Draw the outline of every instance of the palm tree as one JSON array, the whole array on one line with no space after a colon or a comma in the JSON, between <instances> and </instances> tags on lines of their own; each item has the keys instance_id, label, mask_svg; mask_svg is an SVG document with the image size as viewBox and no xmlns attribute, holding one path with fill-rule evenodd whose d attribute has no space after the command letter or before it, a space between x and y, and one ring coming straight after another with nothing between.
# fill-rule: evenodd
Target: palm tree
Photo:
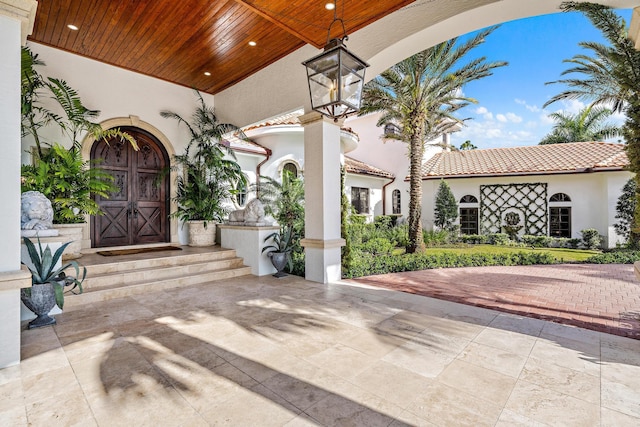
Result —
<instances>
[{"instance_id":1,"label":"palm tree","mask_svg":"<svg viewBox=\"0 0 640 427\"><path fill-rule=\"evenodd\" d=\"M493 27L479 32L475 36L464 42L460 42L455 38L427 49L395 65L378 76L365 86L363 94L363 105L359 113L383 112L377 126L394 125L398 129L397 133L386 134L386 138L401 140L408 144L408 155L410 159L409 243L407 249L408 253L420 252L425 250L422 232L421 216L422 206L422 166L425 142L433 139L464 120L454 117L454 112L471 103L477 103L475 99L464 96L461 90L466 83L491 75L494 68L508 65L505 61L488 62L484 56L463 64L459 64L471 50L484 42L486 37L497 27Z\"/></svg>"},{"instance_id":2,"label":"palm tree","mask_svg":"<svg viewBox=\"0 0 640 427\"><path fill-rule=\"evenodd\" d=\"M635 173L636 182L640 184L640 52L635 49L634 42L629 39L626 22L610 8L599 4L570 2L565 2L560 6L566 11L580 11L599 29L609 45L592 42L581 42L580 46L593 52L593 57L583 54L564 61L576 65L561 74L565 75L573 73L583 74L582 78L568 78L549 83L561 83L567 85L568 89L550 99L545 106L562 99L582 99L597 105L609 107L615 112L625 112L627 117L622 132L626 145L627 156L630 162L629 169ZM640 203L638 203L635 213L635 223L640 225ZM636 199L640 199L640 195L636 192Z\"/></svg>"},{"instance_id":3,"label":"palm tree","mask_svg":"<svg viewBox=\"0 0 640 427\"><path fill-rule=\"evenodd\" d=\"M622 135L622 129L618 126L607 123L602 123L613 113L609 108L588 106L575 114L564 112L556 112L548 115L556 122L551 132L542 139L540 145L577 142L600 141Z\"/></svg>"},{"instance_id":4,"label":"palm tree","mask_svg":"<svg viewBox=\"0 0 640 427\"><path fill-rule=\"evenodd\" d=\"M473 144L470 140L466 140L460 145L459 150L462 151L474 150L478 148L478 147Z\"/></svg>"}]
</instances>

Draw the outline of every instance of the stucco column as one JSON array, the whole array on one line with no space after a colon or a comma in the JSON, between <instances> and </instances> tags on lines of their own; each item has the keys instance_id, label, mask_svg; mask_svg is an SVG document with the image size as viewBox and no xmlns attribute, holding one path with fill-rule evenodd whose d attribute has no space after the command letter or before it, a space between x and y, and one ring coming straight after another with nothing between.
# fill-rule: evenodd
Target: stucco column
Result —
<instances>
[{"instance_id":1,"label":"stucco column","mask_svg":"<svg viewBox=\"0 0 640 427\"><path fill-rule=\"evenodd\" d=\"M20 132L20 88L21 44L26 43L26 36L32 32L37 2L33 0L0 0L0 77L0 183L0 198L2 205L0 212L0 234L3 242L0 246L0 369L20 362L20 305L19 288L30 285L30 274L20 270L20 153L21 149Z\"/></svg>"},{"instance_id":2,"label":"stucco column","mask_svg":"<svg viewBox=\"0 0 640 427\"><path fill-rule=\"evenodd\" d=\"M340 125L315 112L304 114L299 119L304 128L304 153L305 215L305 237L301 243L305 250L305 275L308 280L323 283L329 283L341 279L341 248L345 242L341 237L340 194Z\"/></svg>"}]
</instances>

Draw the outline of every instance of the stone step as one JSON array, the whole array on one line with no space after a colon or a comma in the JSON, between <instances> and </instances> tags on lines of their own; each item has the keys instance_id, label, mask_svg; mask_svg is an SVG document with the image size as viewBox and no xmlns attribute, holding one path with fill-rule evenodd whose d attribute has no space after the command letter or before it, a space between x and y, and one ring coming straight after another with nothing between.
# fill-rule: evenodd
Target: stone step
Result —
<instances>
[{"instance_id":1,"label":"stone step","mask_svg":"<svg viewBox=\"0 0 640 427\"><path fill-rule=\"evenodd\" d=\"M99 288L92 290L86 290L82 294L76 295L67 294L65 297L65 308L130 296L143 294L149 292L193 285L238 277L251 274L251 268L247 266L242 267L208 272L199 274L181 275L160 280L135 282L125 285L107 288Z\"/></svg>"},{"instance_id":2,"label":"stone step","mask_svg":"<svg viewBox=\"0 0 640 427\"><path fill-rule=\"evenodd\" d=\"M83 256L79 261L87 268L87 275L83 284L84 291L81 295L65 294L65 308L96 302L146 293L148 292L217 281L251 274L251 267L244 266L242 259L236 256L236 251L217 247L209 249L196 249L184 247L184 251L167 251L109 257L104 257L94 253Z\"/></svg>"},{"instance_id":3,"label":"stone step","mask_svg":"<svg viewBox=\"0 0 640 427\"><path fill-rule=\"evenodd\" d=\"M197 253L165 252L159 255L150 255L148 258L138 259L132 257L122 256L112 257L115 259L111 262L91 263L91 261L85 263L86 257L77 260L87 268L87 277L111 273L129 271L133 269L142 269L171 266L236 258L236 251L232 249L219 249L214 251Z\"/></svg>"},{"instance_id":4,"label":"stone step","mask_svg":"<svg viewBox=\"0 0 640 427\"><path fill-rule=\"evenodd\" d=\"M243 267L243 260L237 257L201 262L193 262L177 265L161 265L154 267L148 267L138 268L137 266L127 270L98 274L94 274L88 269L87 276L83 284L83 288L85 292L99 288L110 288L148 281L156 281L168 278L177 277L181 275L191 275L227 269L232 269Z\"/></svg>"}]
</instances>

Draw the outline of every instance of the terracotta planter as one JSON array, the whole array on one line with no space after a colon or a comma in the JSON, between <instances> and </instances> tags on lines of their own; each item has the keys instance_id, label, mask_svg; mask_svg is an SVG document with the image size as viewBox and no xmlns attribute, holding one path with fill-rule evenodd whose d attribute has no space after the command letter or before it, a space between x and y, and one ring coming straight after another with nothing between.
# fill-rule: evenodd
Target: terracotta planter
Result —
<instances>
[{"instance_id":1,"label":"terracotta planter","mask_svg":"<svg viewBox=\"0 0 640 427\"><path fill-rule=\"evenodd\" d=\"M58 235L61 239L62 243L72 242L63 253L62 258L64 260L76 259L82 256L81 250L82 246L83 233L84 223L80 223L78 224L54 224L54 228L58 231Z\"/></svg>"},{"instance_id":2,"label":"terracotta planter","mask_svg":"<svg viewBox=\"0 0 640 427\"><path fill-rule=\"evenodd\" d=\"M215 245L216 231L216 224L209 220L205 229L204 225L205 221L188 221L189 233L189 246L202 247L211 246Z\"/></svg>"},{"instance_id":3,"label":"terracotta planter","mask_svg":"<svg viewBox=\"0 0 640 427\"><path fill-rule=\"evenodd\" d=\"M52 308L56 305L54 287L50 282L45 284L39 284L31 287L31 295L27 296L25 289L21 290L21 299L25 306L35 314L37 315L37 318L33 320L28 324L28 328L31 329L56 324L56 320L48 315Z\"/></svg>"}]
</instances>

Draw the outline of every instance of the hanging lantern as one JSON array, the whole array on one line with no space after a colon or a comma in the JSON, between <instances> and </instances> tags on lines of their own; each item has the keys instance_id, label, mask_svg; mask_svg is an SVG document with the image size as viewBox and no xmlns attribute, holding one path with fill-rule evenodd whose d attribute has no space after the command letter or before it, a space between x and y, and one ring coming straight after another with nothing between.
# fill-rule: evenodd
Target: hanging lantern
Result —
<instances>
[{"instance_id":1,"label":"hanging lantern","mask_svg":"<svg viewBox=\"0 0 640 427\"><path fill-rule=\"evenodd\" d=\"M342 118L359 111L360 107L366 69L369 65L348 50L344 44L347 37L343 21L334 15L334 19L329 27L326 45L322 53L302 63L307 69L308 82L312 109L335 120ZM344 36L341 40L336 38L329 40L332 25L338 21L342 23Z\"/></svg>"}]
</instances>

